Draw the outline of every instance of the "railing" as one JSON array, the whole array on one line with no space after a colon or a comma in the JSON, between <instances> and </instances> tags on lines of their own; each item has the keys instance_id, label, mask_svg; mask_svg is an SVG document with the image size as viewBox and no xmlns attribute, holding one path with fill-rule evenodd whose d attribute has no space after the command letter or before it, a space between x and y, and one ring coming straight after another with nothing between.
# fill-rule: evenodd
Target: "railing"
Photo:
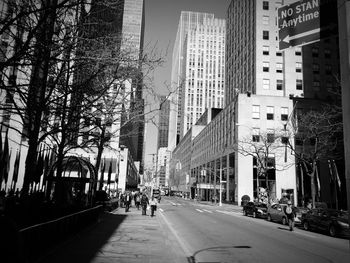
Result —
<instances>
[{"instance_id":1,"label":"railing","mask_svg":"<svg viewBox=\"0 0 350 263\"><path fill-rule=\"evenodd\" d=\"M71 235L80 231L84 228L98 221L100 212L102 211L102 206L97 206L92 208L69 215L47 222L39 224L22 229L19 231L24 255L29 262L33 262L48 251L48 249L54 245L65 239Z\"/></svg>"}]
</instances>

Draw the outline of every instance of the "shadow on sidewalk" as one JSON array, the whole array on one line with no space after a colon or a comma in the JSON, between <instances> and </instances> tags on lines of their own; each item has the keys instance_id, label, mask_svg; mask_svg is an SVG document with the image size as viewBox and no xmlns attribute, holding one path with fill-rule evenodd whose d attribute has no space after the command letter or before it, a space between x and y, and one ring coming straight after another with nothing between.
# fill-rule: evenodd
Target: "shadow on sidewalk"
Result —
<instances>
[{"instance_id":1,"label":"shadow on sidewalk","mask_svg":"<svg viewBox=\"0 0 350 263\"><path fill-rule=\"evenodd\" d=\"M60 244L54 249L46 255L44 255L37 263L50 263L61 262L67 263L72 262L87 263L92 261L97 253L100 251L103 246L107 244L112 236L116 231L120 225L125 219L128 215L117 215L108 213L104 213L101 217L100 221L96 224L84 230L65 242Z\"/></svg>"}]
</instances>

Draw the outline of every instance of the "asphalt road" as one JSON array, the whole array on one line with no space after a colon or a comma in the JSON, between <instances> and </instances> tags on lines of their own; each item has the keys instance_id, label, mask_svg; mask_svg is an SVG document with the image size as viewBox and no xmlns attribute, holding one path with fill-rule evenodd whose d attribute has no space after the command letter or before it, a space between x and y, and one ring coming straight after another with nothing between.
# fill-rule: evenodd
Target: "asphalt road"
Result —
<instances>
[{"instance_id":1,"label":"asphalt road","mask_svg":"<svg viewBox=\"0 0 350 263\"><path fill-rule=\"evenodd\" d=\"M306 263L315 262L319 263L328 262L349 262L350 256L348 239L334 238L319 233L309 232L296 228L292 233L287 227L280 224L244 216L240 210L231 208L227 206L212 206L178 198L170 198L164 197L159 207L158 212L168 229L169 233L175 237L186 256L193 262L270 262L281 262Z\"/></svg>"}]
</instances>

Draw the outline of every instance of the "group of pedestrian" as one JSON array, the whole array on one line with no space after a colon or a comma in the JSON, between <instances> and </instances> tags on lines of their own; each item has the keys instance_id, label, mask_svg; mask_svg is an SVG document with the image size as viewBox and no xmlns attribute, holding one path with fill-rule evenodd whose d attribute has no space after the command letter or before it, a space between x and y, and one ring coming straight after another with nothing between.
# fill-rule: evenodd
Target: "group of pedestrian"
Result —
<instances>
[{"instance_id":1,"label":"group of pedestrian","mask_svg":"<svg viewBox=\"0 0 350 263\"><path fill-rule=\"evenodd\" d=\"M152 195L151 199L150 201L145 193L144 192L141 198L142 215L147 215L147 207L150 206L151 212L151 217L153 217L157 208L158 200Z\"/></svg>"},{"instance_id":2,"label":"group of pedestrian","mask_svg":"<svg viewBox=\"0 0 350 263\"><path fill-rule=\"evenodd\" d=\"M148 206L150 208L151 216L152 218L155 214L156 209L157 211L158 199L156 198L152 195L151 199L150 200L145 192L141 194L141 193L137 192L133 194L130 192L126 192L122 194L121 194L119 198L120 198L120 207L125 207L125 212L129 212L131 205L132 207L132 200L134 200L135 207L139 210L140 210L140 206L142 211L142 215L147 215L147 210Z\"/></svg>"}]
</instances>

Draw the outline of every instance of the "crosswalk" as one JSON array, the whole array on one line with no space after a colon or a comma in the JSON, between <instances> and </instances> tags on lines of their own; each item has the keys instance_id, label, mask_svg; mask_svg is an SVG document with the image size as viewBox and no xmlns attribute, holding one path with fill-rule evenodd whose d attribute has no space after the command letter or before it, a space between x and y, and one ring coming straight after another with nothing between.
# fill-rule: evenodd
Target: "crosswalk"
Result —
<instances>
[{"instance_id":1,"label":"crosswalk","mask_svg":"<svg viewBox=\"0 0 350 263\"><path fill-rule=\"evenodd\" d=\"M206 213L210 214L217 213L229 215L234 216L240 216L243 214L239 211L235 211L217 210L210 210L201 208L194 208L194 212L195 211L199 213ZM166 209L159 208L158 210L162 212L166 212ZM178 204L174 203L171 205L175 206L179 206L182 204Z\"/></svg>"}]
</instances>

